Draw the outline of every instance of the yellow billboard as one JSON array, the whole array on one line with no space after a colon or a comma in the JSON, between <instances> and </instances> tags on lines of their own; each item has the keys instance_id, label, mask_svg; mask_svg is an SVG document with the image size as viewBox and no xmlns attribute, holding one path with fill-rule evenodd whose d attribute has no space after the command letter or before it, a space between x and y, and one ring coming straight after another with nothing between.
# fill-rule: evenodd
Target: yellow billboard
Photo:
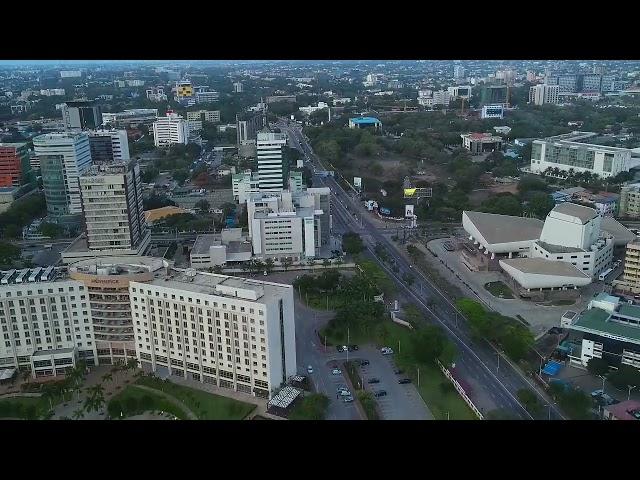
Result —
<instances>
[{"instance_id":1,"label":"yellow billboard","mask_svg":"<svg viewBox=\"0 0 640 480\"><path fill-rule=\"evenodd\" d=\"M414 188L405 188L404 191L404 197L406 198L415 196L416 190L418 189Z\"/></svg>"}]
</instances>

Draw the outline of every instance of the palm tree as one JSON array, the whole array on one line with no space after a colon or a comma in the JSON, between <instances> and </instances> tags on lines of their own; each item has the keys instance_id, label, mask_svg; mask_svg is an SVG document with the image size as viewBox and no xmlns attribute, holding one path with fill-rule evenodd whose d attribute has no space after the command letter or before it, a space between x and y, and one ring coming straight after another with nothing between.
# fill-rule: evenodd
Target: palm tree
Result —
<instances>
[{"instance_id":1,"label":"palm tree","mask_svg":"<svg viewBox=\"0 0 640 480\"><path fill-rule=\"evenodd\" d=\"M50 410L53 410L53 399L56 394L54 386L49 384L45 384L42 389L42 397L48 400L50 406Z\"/></svg>"},{"instance_id":2,"label":"palm tree","mask_svg":"<svg viewBox=\"0 0 640 480\"><path fill-rule=\"evenodd\" d=\"M72 419L77 420L78 420L84 417L84 412L82 408L78 408L78 409L74 411L72 415Z\"/></svg>"},{"instance_id":3,"label":"palm tree","mask_svg":"<svg viewBox=\"0 0 640 480\"><path fill-rule=\"evenodd\" d=\"M101 384L97 384L87 389L89 395L85 401L84 407L88 413L93 410L98 411L101 409L105 402L104 392L104 388Z\"/></svg>"},{"instance_id":4,"label":"palm tree","mask_svg":"<svg viewBox=\"0 0 640 480\"><path fill-rule=\"evenodd\" d=\"M102 376L102 380L105 382L109 381L113 381L113 376L111 373L107 372Z\"/></svg>"},{"instance_id":5,"label":"palm tree","mask_svg":"<svg viewBox=\"0 0 640 480\"><path fill-rule=\"evenodd\" d=\"M271 273L273 270L275 261L271 258L268 258L264 263L264 267L267 272L267 273Z\"/></svg>"},{"instance_id":6,"label":"palm tree","mask_svg":"<svg viewBox=\"0 0 640 480\"><path fill-rule=\"evenodd\" d=\"M286 272L289 266L290 267L293 263L293 261L291 257L285 257L281 262L283 267L285 271Z\"/></svg>"}]
</instances>

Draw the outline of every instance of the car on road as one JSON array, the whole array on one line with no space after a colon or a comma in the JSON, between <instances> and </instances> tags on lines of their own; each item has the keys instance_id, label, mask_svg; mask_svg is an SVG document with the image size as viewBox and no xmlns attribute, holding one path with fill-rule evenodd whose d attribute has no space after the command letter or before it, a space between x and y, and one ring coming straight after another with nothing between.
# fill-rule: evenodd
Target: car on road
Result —
<instances>
[{"instance_id":1,"label":"car on road","mask_svg":"<svg viewBox=\"0 0 640 480\"><path fill-rule=\"evenodd\" d=\"M350 403L354 401L354 397L352 395L348 395L343 398L343 402L346 403Z\"/></svg>"},{"instance_id":2,"label":"car on road","mask_svg":"<svg viewBox=\"0 0 640 480\"><path fill-rule=\"evenodd\" d=\"M347 387L345 386L341 386L337 387L337 392L340 393L342 391L349 391Z\"/></svg>"},{"instance_id":3,"label":"car on road","mask_svg":"<svg viewBox=\"0 0 640 480\"><path fill-rule=\"evenodd\" d=\"M403 378L405 379L401 379L397 382L400 384L409 384L411 383L411 379L407 378Z\"/></svg>"},{"instance_id":4,"label":"car on road","mask_svg":"<svg viewBox=\"0 0 640 480\"><path fill-rule=\"evenodd\" d=\"M336 351L342 353L340 352L347 351L343 349L346 347L340 346L336 346Z\"/></svg>"},{"instance_id":5,"label":"car on road","mask_svg":"<svg viewBox=\"0 0 640 480\"><path fill-rule=\"evenodd\" d=\"M363 360L360 362L360 366L362 367L370 365L370 362L367 360Z\"/></svg>"},{"instance_id":6,"label":"car on road","mask_svg":"<svg viewBox=\"0 0 640 480\"><path fill-rule=\"evenodd\" d=\"M351 394L352 393L348 390L342 390L338 392L339 396L350 396Z\"/></svg>"},{"instance_id":7,"label":"car on road","mask_svg":"<svg viewBox=\"0 0 640 480\"><path fill-rule=\"evenodd\" d=\"M338 375L342 374L342 373L341 369L337 368L333 368L331 373L333 374L331 375Z\"/></svg>"},{"instance_id":8,"label":"car on road","mask_svg":"<svg viewBox=\"0 0 640 480\"><path fill-rule=\"evenodd\" d=\"M349 345L348 347L349 351L357 351L359 349L358 345Z\"/></svg>"},{"instance_id":9,"label":"car on road","mask_svg":"<svg viewBox=\"0 0 640 480\"><path fill-rule=\"evenodd\" d=\"M313 372L313 368L310 364L307 368L307 370L308 374L312 374Z\"/></svg>"},{"instance_id":10,"label":"car on road","mask_svg":"<svg viewBox=\"0 0 640 480\"><path fill-rule=\"evenodd\" d=\"M384 390L379 390L381 391L374 392L374 397L379 398L387 395L387 392Z\"/></svg>"},{"instance_id":11,"label":"car on road","mask_svg":"<svg viewBox=\"0 0 640 480\"><path fill-rule=\"evenodd\" d=\"M392 349L388 347L382 347L380 350L380 352L384 355L389 355L394 353Z\"/></svg>"},{"instance_id":12,"label":"car on road","mask_svg":"<svg viewBox=\"0 0 640 480\"><path fill-rule=\"evenodd\" d=\"M395 369L394 372L397 375L403 374L404 372L404 370L400 369Z\"/></svg>"},{"instance_id":13,"label":"car on road","mask_svg":"<svg viewBox=\"0 0 640 480\"><path fill-rule=\"evenodd\" d=\"M367 382L369 384L375 384L380 383L380 379L379 379L375 377L371 377Z\"/></svg>"}]
</instances>

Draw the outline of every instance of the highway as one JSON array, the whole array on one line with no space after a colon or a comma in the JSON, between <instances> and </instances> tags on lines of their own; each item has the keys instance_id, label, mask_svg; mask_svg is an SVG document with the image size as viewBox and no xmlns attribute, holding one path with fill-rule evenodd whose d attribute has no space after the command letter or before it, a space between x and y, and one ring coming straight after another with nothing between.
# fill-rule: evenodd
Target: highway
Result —
<instances>
[{"instance_id":1,"label":"highway","mask_svg":"<svg viewBox=\"0 0 640 480\"><path fill-rule=\"evenodd\" d=\"M564 419L557 406L549 401L534 382L512 366L509 360L485 341L476 341L472 340L465 322L455 307L422 272L416 269L397 251L396 247L371 224L359 203L349 196L332 176L320 179L321 183L331 188L333 213L353 231L360 234L370 254L413 302L439 324L458 348L459 354L456 364L456 369L465 380L470 380L474 387L474 400L485 413L489 410L496 409L507 411L513 416L520 419L528 419L532 418L517 399L517 391L522 388L528 388L536 392L542 405L550 407L550 418L555 419ZM300 149L315 167L324 170L322 163L314 154L308 142L298 128L291 128L280 122L277 126L288 134L292 147ZM383 244L399 268L397 274L390 270L375 254L373 250L377 243ZM414 273L415 281L409 288L400 278L406 273ZM353 216L358 211L357 218Z\"/></svg>"}]
</instances>

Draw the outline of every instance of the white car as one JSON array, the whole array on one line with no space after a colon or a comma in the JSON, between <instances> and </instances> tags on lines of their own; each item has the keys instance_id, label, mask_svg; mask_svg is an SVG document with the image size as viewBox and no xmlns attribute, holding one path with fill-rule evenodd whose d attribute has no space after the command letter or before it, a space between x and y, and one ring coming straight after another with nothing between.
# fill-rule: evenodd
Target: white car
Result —
<instances>
[{"instance_id":1,"label":"white car","mask_svg":"<svg viewBox=\"0 0 640 480\"><path fill-rule=\"evenodd\" d=\"M313 368L310 364L307 368L307 370L308 374L312 374L313 372Z\"/></svg>"},{"instance_id":2,"label":"white car","mask_svg":"<svg viewBox=\"0 0 640 480\"><path fill-rule=\"evenodd\" d=\"M348 390L340 390L342 391L338 392L340 396L345 397L351 396L351 392Z\"/></svg>"},{"instance_id":3,"label":"white car","mask_svg":"<svg viewBox=\"0 0 640 480\"><path fill-rule=\"evenodd\" d=\"M394 353L392 349L388 347L384 347L380 350L383 355L389 355Z\"/></svg>"},{"instance_id":4,"label":"white car","mask_svg":"<svg viewBox=\"0 0 640 480\"><path fill-rule=\"evenodd\" d=\"M333 374L331 375L338 375L342 374L342 371L338 368L334 368L331 373Z\"/></svg>"}]
</instances>

